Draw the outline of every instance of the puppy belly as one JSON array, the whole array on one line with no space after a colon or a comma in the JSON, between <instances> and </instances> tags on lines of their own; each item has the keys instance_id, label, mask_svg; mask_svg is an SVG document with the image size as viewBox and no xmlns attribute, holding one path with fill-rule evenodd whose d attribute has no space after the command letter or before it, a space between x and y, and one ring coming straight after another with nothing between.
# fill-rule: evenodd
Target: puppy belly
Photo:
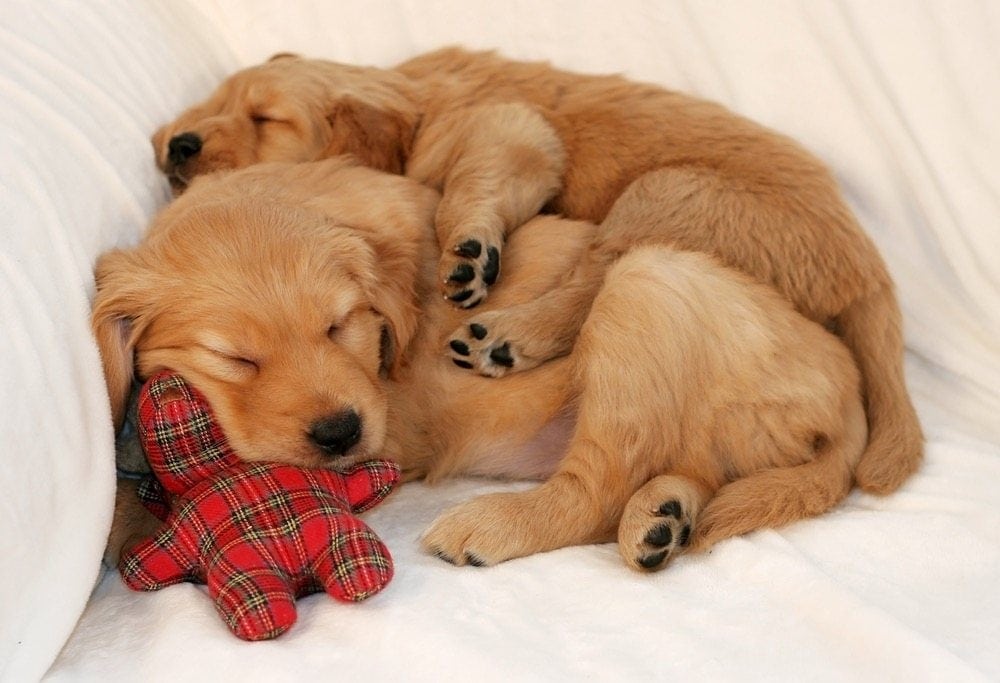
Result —
<instances>
[{"instance_id":1,"label":"puppy belly","mask_svg":"<svg viewBox=\"0 0 1000 683\"><path fill-rule=\"evenodd\" d=\"M461 468L472 475L507 478L543 480L551 476L566 452L575 427L575 410L564 408L530 438L524 439L515 434L502 435L486 443L474 444L465 459L465 466Z\"/></svg>"}]
</instances>

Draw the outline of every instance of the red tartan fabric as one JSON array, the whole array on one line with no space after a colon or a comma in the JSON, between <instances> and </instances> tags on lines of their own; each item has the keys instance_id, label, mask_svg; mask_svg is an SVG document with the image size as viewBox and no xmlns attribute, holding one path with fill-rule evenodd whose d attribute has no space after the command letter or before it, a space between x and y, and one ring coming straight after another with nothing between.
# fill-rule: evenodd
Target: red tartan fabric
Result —
<instances>
[{"instance_id":1,"label":"red tartan fabric","mask_svg":"<svg viewBox=\"0 0 1000 683\"><path fill-rule=\"evenodd\" d=\"M392 579L393 567L388 550L366 524L352 513L378 504L389 492L400 476L396 464L383 461L366 462L343 474L324 469L309 469L271 463L243 463L229 447L203 396L176 374L163 372L150 379L141 390L139 405L139 432L152 468L167 494L145 487L153 512L168 512L160 531L122 557L119 567L124 582L135 590L155 590L182 581L205 582L221 616L236 636L249 640L271 639L288 629L296 619L295 598L322 589L340 601L359 601L379 591ZM165 498L174 495L173 505L166 506Z\"/></svg>"},{"instance_id":2,"label":"red tartan fabric","mask_svg":"<svg viewBox=\"0 0 1000 683\"><path fill-rule=\"evenodd\" d=\"M160 520L166 520L170 512L169 495L157 479L153 477L146 477L140 481L137 490L137 496L142 504Z\"/></svg>"}]
</instances>

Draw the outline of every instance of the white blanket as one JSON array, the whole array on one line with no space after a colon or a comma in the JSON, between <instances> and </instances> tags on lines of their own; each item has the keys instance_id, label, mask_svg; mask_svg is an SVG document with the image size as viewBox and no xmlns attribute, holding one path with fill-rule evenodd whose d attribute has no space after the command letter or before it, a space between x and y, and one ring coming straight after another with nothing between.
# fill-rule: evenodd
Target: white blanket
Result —
<instances>
[{"instance_id":1,"label":"white blanket","mask_svg":"<svg viewBox=\"0 0 1000 683\"><path fill-rule=\"evenodd\" d=\"M1000 133L1000 4L984 1L728 2L469 0L342 2L267 0L115 0L100 3L5 1L0 39L0 454L0 680L301 680L309 677L388 680L645 679L975 680L1000 678ZM900 492L883 500L857 492L828 516L726 542L709 555L681 558L659 575L641 575L623 568L614 545L569 548L484 569L455 568L420 553L415 539L439 511L478 492L520 486L480 481L408 486L365 516L395 554L397 576L385 591L365 603L343 606L320 594L300 600L298 625L275 642L238 642L218 619L202 587L184 584L151 594L132 593L98 565L112 507L114 482L111 426L98 358L88 325L94 258L110 246L133 244L169 192L154 168L148 138L157 126L203 96L227 73L281 51L383 66L452 42L583 71L620 73L706 96L797 138L832 165L849 201L880 248L896 280L906 324L908 380L928 437L926 465Z\"/></svg>"}]
</instances>

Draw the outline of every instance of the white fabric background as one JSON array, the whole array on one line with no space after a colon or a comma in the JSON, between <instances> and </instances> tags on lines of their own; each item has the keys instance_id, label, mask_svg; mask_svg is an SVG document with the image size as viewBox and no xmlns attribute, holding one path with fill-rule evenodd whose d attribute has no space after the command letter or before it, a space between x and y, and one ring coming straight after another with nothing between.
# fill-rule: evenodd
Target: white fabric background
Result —
<instances>
[{"instance_id":1,"label":"white fabric background","mask_svg":"<svg viewBox=\"0 0 1000 683\"><path fill-rule=\"evenodd\" d=\"M967 680L1000 678L1000 234L1000 6L991 2L665 2L394 0L331 3L242 0L100 2L2 0L0 17L0 496L0 680L129 680L299 680L308 676L418 680L662 679ZM584 71L617 72L710 97L801 140L832 166L851 204L882 251L897 282L908 338L908 379L928 437L927 464L897 495L881 500L856 492L837 511L823 518L726 542L708 556L683 558L661 575L641 576L622 568L613 545L567 549L483 570L456 569L418 553L414 539L439 510L472 494L504 485L473 481L405 488L367 516L397 558L397 577L385 592L362 605L341 606L320 595L301 600L299 625L276 642L245 645L228 634L200 587L181 585L153 594L129 593L114 574L100 575L99 559L113 498L112 436L98 358L88 327L93 261L104 248L133 243L168 193L154 169L148 139L155 128L204 95L227 73L281 51L387 66L422 51L455 42Z\"/></svg>"}]
</instances>

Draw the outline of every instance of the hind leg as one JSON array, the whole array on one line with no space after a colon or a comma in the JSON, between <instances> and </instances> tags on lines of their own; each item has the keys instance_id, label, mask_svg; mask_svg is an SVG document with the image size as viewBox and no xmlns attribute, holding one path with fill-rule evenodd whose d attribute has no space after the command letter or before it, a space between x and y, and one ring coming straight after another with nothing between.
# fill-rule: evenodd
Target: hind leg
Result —
<instances>
[{"instance_id":1,"label":"hind leg","mask_svg":"<svg viewBox=\"0 0 1000 683\"><path fill-rule=\"evenodd\" d=\"M676 248L713 254L724 263L778 289L803 316L835 330L851 351L861 371L871 441L857 469L856 480L864 490L883 495L894 491L921 465L924 435L907 390L903 365L904 348L900 312L889 273L877 249L839 197L835 182L826 171L816 168L810 173L796 178L788 188L765 186L758 191L743 191L719 176L693 169L661 169L638 178L617 201L599 231L595 249L609 255L641 243L669 240Z\"/></svg>"},{"instance_id":2,"label":"hind leg","mask_svg":"<svg viewBox=\"0 0 1000 683\"><path fill-rule=\"evenodd\" d=\"M635 493L629 500L623 512L618 531L619 552L627 565L638 570L653 571L663 568L671 558L686 550L699 513L711 494L708 487L690 478L680 475L662 475L652 479Z\"/></svg>"},{"instance_id":3,"label":"hind leg","mask_svg":"<svg viewBox=\"0 0 1000 683\"><path fill-rule=\"evenodd\" d=\"M668 352L679 336L672 333L673 318L663 310L672 305L669 298L650 291L648 276L660 269L663 254L650 254L628 268L617 266L609 274L574 348L577 401L576 427L567 452L553 477L533 491L487 495L450 509L435 521L422 540L427 550L457 564L487 564L570 545L613 540L624 508L632 494L656 473L671 470L670 463L682 449L691 453L706 452L701 435L688 430L682 440L676 428L681 393L692 384L683 374L685 354ZM649 330L657 330L673 343L666 346L649 337ZM647 292L648 298L635 302L635 291Z\"/></svg>"}]
</instances>

